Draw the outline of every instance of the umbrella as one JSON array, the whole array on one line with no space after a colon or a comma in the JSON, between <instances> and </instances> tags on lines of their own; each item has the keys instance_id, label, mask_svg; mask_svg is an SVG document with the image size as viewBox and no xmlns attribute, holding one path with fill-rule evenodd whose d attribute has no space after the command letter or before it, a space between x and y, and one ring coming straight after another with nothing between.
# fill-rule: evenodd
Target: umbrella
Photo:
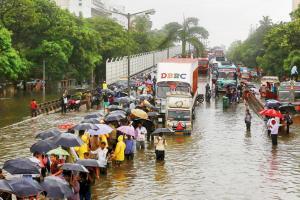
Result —
<instances>
[{"instance_id":1,"label":"umbrella","mask_svg":"<svg viewBox=\"0 0 300 200\"><path fill-rule=\"evenodd\" d=\"M140 109L132 109L131 112L131 114L139 118L144 119L148 119L148 116L146 112Z\"/></svg>"},{"instance_id":2,"label":"umbrella","mask_svg":"<svg viewBox=\"0 0 300 200\"><path fill-rule=\"evenodd\" d=\"M148 112L148 116L151 117L158 117L159 115L159 113L157 112Z\"/></svg>"},{"instance_id":3,"label":"umbrella","mask_svg":"<svg viewBox=\"0 0 300 200\"><path fill-rule=\"evenodd\" d=\"M111 111L118 110L122 110L122 107L117 105L112 105L108 106L108 109Z\"/></svg>"},{"instance_id":4,"label":"umbrella","mask_svg":"<svg viewBox=\"0 0 300 200\"><path fill-rule=\"evenodd\" d=\"M55 130L50 130L42 132L36 135L36 138L39 138L43 140L48 138L60 135L62 133L58 130L54 129Z\"/></svg>"},{"instance_id":5,"label":"umbrella","mask_svg":"<svg viewBox=\"0 0 300 200\"><path fill-rule=\"evenodd\" d=\"M97 129L97 128L94 124L88 123L81 123L83 124L79 124L73 127L74 130L84 130L93 129Z\"/></svg>"},{"instance_id":6,"label":"umbrella","mask_svg":"<svg viewBox=\"0 0 300 200\"><path fill-rule=\"evenodd\" d=\"M7 184L7 180L3 179L0 179L0 195L1 193L2 192L13 193L12 189L8 183Z\"/></svg>"},{"instance_id":7,"label":"umbrella","mask_svg":"<svg viewBox=\"0 0 300 200\"><path fill-rule=\"evenodd\" d=\"M58 177L52 176L47 176L40 184L43 189L43 190L47 192L47 197L49 198L62 199L67 198L73 195L73 191L68 182L65 181L65 180Z\"/></svg>"},{"instance_id":8,"label":"umbrella","mask_svg":"<svg viewBox=\"0 0 300 200\"><path fill-rule=\"evenodd\" d=\"M107 122L118 121L127 117L121 114L110 114L108 115L103 119Z\"/></svg>"},{"instance_id":9,"label":"umbrella","mask_svg":"<svg viewBox=\"0 0 300 200\"><path fill-rule=\"evenodd\" d=\"M127 97L121 97L116 99L115 98L115 102L121 103L122 104L129 103L131 100L131 98Z\"/></svg>"},{"instance_id":10,"label":"umbrella","mask_svg":"<svg viewBox=\"0 0 300 200\"><path fill-rule=\"evenodd\" d=\"M69 156L69 153L65 150L60 147L57 148L52 150L47 153L48 155L55 154L53 155L64 156Z\"/></svg>"},{"instance_id":11,"label":"umbrella","mask_svg":"<svg viewBox=\"0 0 300 200\"><path fill-rule=\"evenodd\" d=\"M96 117L96 119L104 116L103 115L102 113L93 113L95 114L90 114L84 117L84 119L95 119Z\"/></svg>"},{"instance_id":12,"label":"umbrella","mask_svg":"<svg viewBox=\"0 0 300 200\"><path fill-rule=\"evenodd\" d=\"M35 143L31 146L30 150L33 154L35 152L41 153L45 153L49 151L58 147L54 142L53 140L42 140L40 141L39 141Z\"/></svg>"},{"instance_id":13,"label":"umbrella","mask_svg":"<svg viewBox=\"0 0 300 200\"><path fill-rule=\"evenodd\" d=\"M102 167L99 162L98 160L92 159L84 159L82 160L80 159L76 161L76 164L78 164L82 165L86 167Z\"/></svg>"},{"instance_id":14,"label":"umbrella","mask_svg":"<svg viewBox=\"0 0 300 200\"><path fill-rule=\"evenodd\" d=\"M270 109L273 108L278 108L279 107L281 103L279 101L275 100L267 100L265 106L266 107Z\"/></svg>"},{"instance_id":15,"label":"umbrella","mask_svg":"<svg viewBox=\"0 0 300 200\"><path fill-rule=\"evenodd\" d=\"M92 119L86 119L81 122L82 123L87 123L96 124L100 124L100 121L99 120L95 118L90 118Z\"/></svg>"},{"instance_id":16,"label":"umbrella","mask_svg":"<svg viewBox=\"0 0 300 200\"><path fill-rule=\"evenodd\" d=\"M53 139L55 144L58 145L65 147L72 147L81 146L83 143L83 141L77 136L73 134L69 133L64 133L54 138ZM94 126L96 127L95 124Z\"/></svg>"},{"instance_id":17,"label":"umbrella","mask_svg":"<svg viewBox=\"0 0 300 200\"><path fill-rule=\"evenodd\" d=\"M26 158L19 158L15 159L9 160L4 163L3 168L5 170L11 174L40 174L40 168L38 164L33 162L30 159Z\"/></svg>"},{"instance_id":18,"label":"umbrella","mask_svg":"<svg viewBox=\"0 0 300 200\"><path fill-rule=\"evenodd\" d=\"M132 124L135 128L140 121L146 129L151 129L153 126L153 122L147 119L143 119L137 118L133 120L133 124Z\"/></svg>"},{"instance_id":19,"label":"umbrella","mask_svg":"<svg viewBox=\"0 0 300 200\"><path fill-rule=\"evenodd\" d=\"M69 163L65 163L62 167L63 170L75 171L88 173L89 172L83 165L79 164Z\"/></svg>"},{"instance_id":20,"label":"umbrella","mask_svg":"<svg viewBox=\"0 0 300 200\"><path fill-rule=\"evenodd\" d=\"M93 136L96 135L102 135L110 133L114 130L109 126L105 124L101 124L97 125L98 129L96 130L91 130L93 129L88 130L88 133Z\"/></svg>"},{"instance_id":21,"label":"umbrella","mask_svg":"<svg viewBox=\"0 0 300 200\"><path fill-rule=\"evenodd\" d=\"M126 114L127 114L125 110L114 110L116 111L112 111L107 115L118 115L125 116L126 118Z\"/></svg>"},{"instance_id":22,"label":"umbrella","mask_svg":"<svg viewBox=\"0 0 300 200\"><path fill-rule=\"evenodd\" d=\"M127 135L134 136L135 136L135 131L133 126L122 126L118 128L117 129L117 130Z\"/></svg>"},{"instance_id":23,"label":"umbrella","mask_svg":"<svg viewBox=\"0 0 300 200\"><path fill-rule=\"evenodd\" d=\"M280 112L273 109L265 109L260 112L259 113L259 114L270 117L276 117L283 118L283 116Z\"/></svg>"},{"instance_id":24,"label":"umbrella","mask_svg":"<svg viewBox=\"0 0 300 200\"><path fill-rule=\"evenodd\" d=\"M154 135L158 135L160 133L165 133L172 134L175 132L171 129L167 128L158 128L151 134Z\"/></svg>"},{"instance_id":25,"label":"umbrella","mask_svg":"<svg viewBox=\"0 0 300 200\"><path fill-rule=\"evenodd\" d=\"M288 105L283 105L279 107L280 112L283 113L288 113L286 112L292 113L296 113L295 106L291 104L286 104Z\"/></svg>"},{"instance_id":26,"label":"umbrella","mask_svg":"<svg viewBox=\"0 0 300 200\"><path fill-rule=\"evenodd\" d=\"M30 178L16 178L18 179L8 180L7 181L8 185L11 187L13 194L14 194L18 197L24 197L35 196L42 192L43 190L43 189L40 184L36 181Z\"/></svg>"}]
</instances>

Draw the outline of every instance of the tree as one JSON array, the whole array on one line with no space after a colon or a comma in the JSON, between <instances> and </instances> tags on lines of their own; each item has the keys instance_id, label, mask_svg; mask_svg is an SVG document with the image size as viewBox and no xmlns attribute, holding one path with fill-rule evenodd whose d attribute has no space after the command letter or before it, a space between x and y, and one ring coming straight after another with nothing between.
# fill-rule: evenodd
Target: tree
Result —
<instances>
[{"instance_id":1,"label":"tree","mask_svg":"<svg viewBox=\"0 0 300 200\"><path fill-rule=\"evenodd\" d=\"M204 28L198 25L199 20L197 18L191 17L186 19L185 19L182 25L176 22L172 22L166 25L165 25L164 29L167 31L168 35L164 43L169 43L169 44L173 42L180 41L182 42L182 56L186 58L186 47L187 43L191 44L199 51L203 50L204 45L202 44L201 39L207 39L209 35L208 31Z\"/></svg>"},{"instance_id":2,"label":"tree","mask_svg":"<svg viewBox=\"0 0 300 200\"><path fill-rule=\"evenodd\" d=\"M6 29L2 27L0 27L0 78L3 80L5 78L16 80L21 73L24 73L24 70L26 70L25 64L21 58L16 50L12 48L11 39L11 33Z\"/></svg>"}]
</instances>

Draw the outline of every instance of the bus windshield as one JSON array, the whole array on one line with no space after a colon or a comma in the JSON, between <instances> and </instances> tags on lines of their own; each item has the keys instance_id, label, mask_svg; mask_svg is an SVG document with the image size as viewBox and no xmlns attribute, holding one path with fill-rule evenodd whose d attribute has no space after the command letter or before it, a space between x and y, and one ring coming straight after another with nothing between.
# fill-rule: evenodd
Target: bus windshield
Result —
<instances>
[{"instance_id":1,"label":"bus windshield","mask_svg":"<svg viewBox=\"0 0 300 200\"><path fill-rule=\"evenodd\" d=\"M168 113L168 120L173 121L191 121L190 112L189 110L169 110Z\"/></svg>"},{"instance_id":2,"label":"bus windshield","mask_svg":"<svg viewBox=\"0 0 300 200\"><path fill-rule=\"evenodd\" d=\"M219 72L218 77L219 78L229 80L233 80L234 78L234 73L232 72L227 73L225 72Z\"/></svg>"}]
</instances>

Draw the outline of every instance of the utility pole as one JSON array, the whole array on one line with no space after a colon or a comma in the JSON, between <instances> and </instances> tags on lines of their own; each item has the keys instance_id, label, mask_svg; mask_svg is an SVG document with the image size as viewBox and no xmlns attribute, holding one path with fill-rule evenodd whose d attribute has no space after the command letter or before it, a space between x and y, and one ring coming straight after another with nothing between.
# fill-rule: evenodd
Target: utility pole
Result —
<instances>
[{"instance_id":1,"label":"utility pole","mask_svg":"<svg viewBox=\"0 0 300 200\"><path fill-rule=\"evenodd\" d=\"M91 74L91 90L93 90L94 82L94 69L92 69Z\"/></svg>"},{"instance_id":2,"label":"utility pole","mask_svg":"<svg viewBox=\"0 0 300 200\"><path fill-rule=\"evenodd\" d=\"M128 90L128 96L130 97L131 88L130 87L130 72L131 74L130 66L131 68L130 63L130 33L131 19L131 15L129 12L127 15L128 25L127 29L128 37L128 42L127 46L128 50L128 58L127 56L128 64L128 70L127 68L128 78L127 82Z\"/></svg>"},{"instance_id":3,"label":"utility pole","mask_svg":"<svg viewBox=\"0 0 300 200\"><path fill-rule=\"evenodd\" d=\"M46 77L45 79L46 76L45 71L45 59L43 59L43 85L42 83L43 91L43 103L45 103L45 93L46 93L45 89L46 85L45 81Z\"/></svg>"}]
</instances>

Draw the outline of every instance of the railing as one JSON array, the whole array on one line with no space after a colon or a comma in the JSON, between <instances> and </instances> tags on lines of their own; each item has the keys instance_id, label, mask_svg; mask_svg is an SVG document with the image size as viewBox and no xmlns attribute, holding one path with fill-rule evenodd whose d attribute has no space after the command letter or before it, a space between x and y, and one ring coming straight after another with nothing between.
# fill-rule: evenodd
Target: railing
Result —
<instances>
[{"instance_id":1,"label":"railing","mask_svg":"<svg viewBox=\"0 0 300 200\"><path fill-rule=\"evenodd\" d=\"M177 46L164 50L145 53L130 56L130 76L131 76L152 68L158 63L170 57L174 57L179 55L181 52L181 46ZM123 78L127 78L128 76L128 57L126 56L124 57L114 58L106 60L106 80L107 84L111 84Z\"/></svg>"}]
</instances>

